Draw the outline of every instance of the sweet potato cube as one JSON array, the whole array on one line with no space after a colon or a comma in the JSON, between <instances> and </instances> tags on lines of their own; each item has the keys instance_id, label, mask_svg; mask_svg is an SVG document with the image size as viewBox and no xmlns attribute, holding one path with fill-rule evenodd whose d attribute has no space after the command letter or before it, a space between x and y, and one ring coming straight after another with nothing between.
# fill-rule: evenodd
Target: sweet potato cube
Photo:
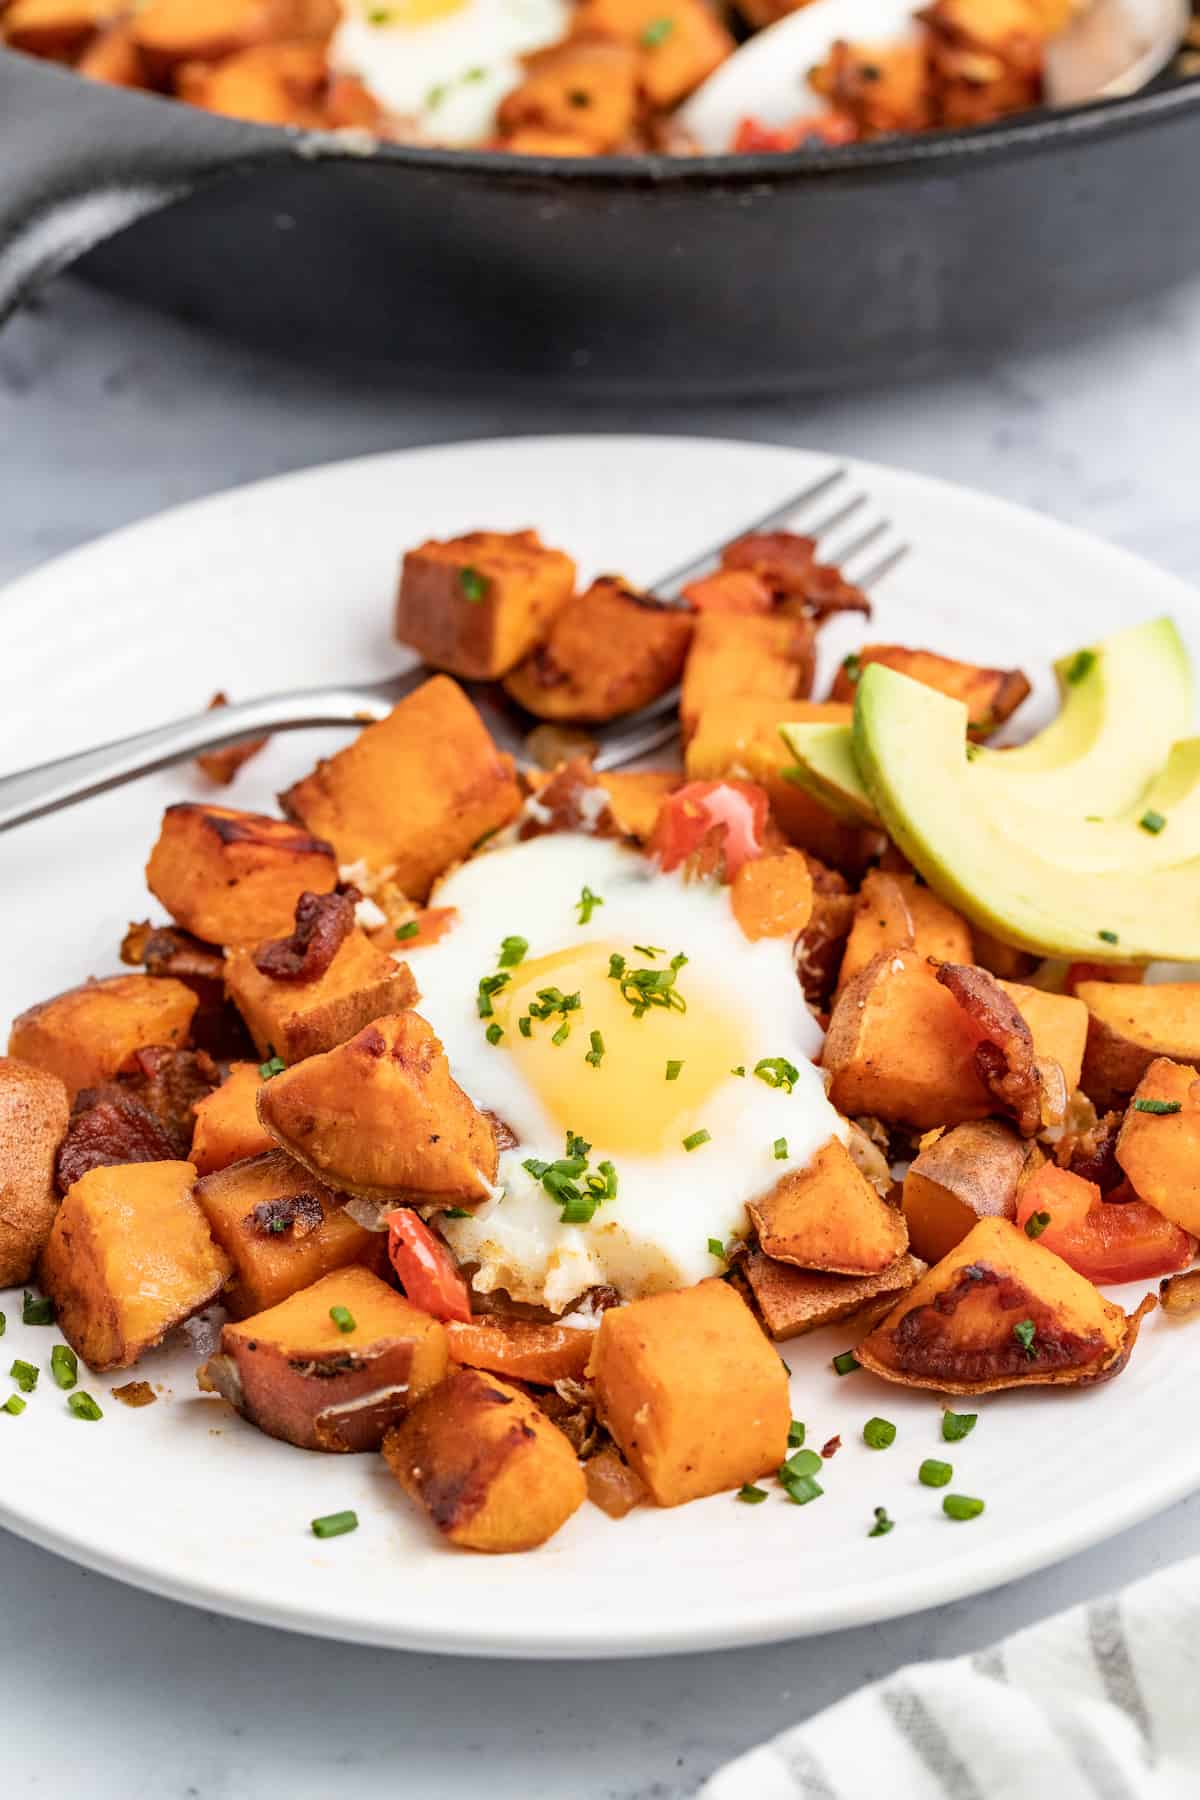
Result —
<instances>
[{"instance_id":1,"label":"sweet potato cube","mask_svg":"<svg viewBox=\"0 0 1200 1800\"><path fill-rule=\"evenodd\" d=\"M196 994L179 980L141 975L122 975L91 981L30 1008L13 1021L8 1054L60 1077L72 1099L79 1090L107 1083L133 1052L148 1046L183 1047L188 1041L190 1025L198 1003Z\"/></svg>"},{"instance_id":2,"label":"sweet potato cube","mask_svg":"<svg viewBox=\"0 0 1200 1800\"><path fill-rule=\"evenodd\" d=\"M854 920L845 948L838 983L842 986L859 973L875 956L887 950L913 948L922 956L957 963L972 962L972 936L966 921L913 875L873 869L867 873L860 888Z\"/></svg>"},{"instance_id":3,"label":"sweet potato cube","mask_svg":"<svg viewBox=\"0 0 1200 1800\"><path fill-rule=\"evenodd\" d=\"M262 1080L259 1063L239 1062L233 1064L227 1079L193 1107L195 1124L190 1157L201 1177L232 1164L273 1149L274 1141L260 1123L257 1113L257 1093Z\"/></svg>"},{"instance_id":4,"label":"sweet potato cube","mask_svg":"<svg viewBox=\"0 0 1200 1800\"><path fill-rule=\"evenodd\" d=\"M680 714L684 735L690 736L704 710L731 697L745 696L766 700L788 700L805 697L811 692L815 662L815 629L810 619L779 616L750 617L708 610L697 617L683 675Z\"/></svg>"},{"instance_id":5,"label":"sweet potato cube","mask_svg":"<svg viewBox=\"0 0 1200 1800\"><path fill-rule=\"evenodd\" d=\"M430 540L404 556L394 620L395 638L417 651L425 662L467 679L496 679L507 673L544 639L555 617L574 592L575 564L565 553L542 544L537 531L525 530L512 533L476 531L445 542Z\"/></svg>"},{"instance_id":6,"label":"sweet potato cube","mask_svg":"<svg viewBox=\"0 0 1200 1800\"><path fill-rule=\"evenodd\" d=\"M927 651L888 645L866 645L857 652L857 663L840 667L829 698L852 703L858 673L868 664L876 661L967 705L969 737L981 741L1000 727L1030 693L1030 684L1021 671L984 668L950 659Z\"/></svg>"},{"instance_id":7,"label":"sweet potato cube","mask_svg":"<svg viewBox=\"0 0 1200 1800\"><path fill-rule=\"evenodd\" d=\"M350 1267L327 1275L273 1307L222 1329L220 1352L198 1374L200 1388L222 1393L242 1416L267 1434L308 1450L338 1452L379 1450L385 1433L444 1378L449 1363L445 1326L416 1308L366 1268Z\"/></svg>"},{"instance_id":8,"label":"sweet potato cube","mask_svg":"<svg viewBox=\"0 0 1200 1800\"><path fill-rule=\"evenodd\" d=\"M805 930L812 917L815 901L813 877L804 853L790 848L768 852L741 865L730 886L730 895L733 912L744 935L752 941L770 937L794 937Z\"/></svg>"},{"instance_id":9,"label":"sweet potato cube","mask_svg":"<svg viewBox=\"0 0 1200 1800\"><path fill-rule=\"evenodd\" d=\"M13 0L3 13L3 38L5 43L30 54L57 58L70 56L80 48L91 34L117 18L125 9L124 0Z\"/></svg>"},{"instance_id":10,"label":"sweet potato cube","mask_svg":"<svg viewBox=\"0 0 1200 1800\"><path fill-rule=\"evenodd\" d=\"M450 1321L447 1326L450 1357L454 1362L536 1385L551 1386L557 1381L583 1378L590 1356L594 1332L567 1324L544 1323L499 1317L479 1317L468 1322Z\"/></svg>"},{"instance_id":11,"label":"sweet potato cube","mask_svg":"<svg viewBox=\"0 0 1200 1800\"><path fill-rule=\"evenodd\" d=\"M211 112L261 123L319 129L328 123L325 107L329 68L325 45L316 40L261 43L235 51L216 62L190 61L177 67L176 90L182 100ZM152 55L146 58L153 69L157 60Z\"/></svg>"},{"instance_id":12,"label":"sweet potato cube","mask_svg":"<svg viewBox=\"0 0 1200 1800\"><path fill-rule=\"evenodd\" d=\"M809 793L788 779L785 771L794 766L795 758L779 733L779 725L790 722L849 723L850 708L799 700L786 701L737 696L708 705L700 714L684 755L688 780L731 778L750 780L766 788L773 817L791 842L837 867L858 869L866 858L872 835L837 819Z\"/></svg>"},{"instance_id":13,"label":"sweet potato cube","mask_svg":"<svg viewBox=\"0 0 1200 1800\"><path fill-rule=\"evenodd\" d=\"M40 1264L40 1284L56 1305L58 1327L82 1359L95 1371L128 1367L178 1324L216 1299L231 1271L229 1259L213 1240L204 1214L193 1197L196 1169L185 1161L95 1167L73 1184L58 1209Z\"/></svg>"},{"instance_id":14,"label":"sweet potato cube","mask_svg":"<svg viewBox=\"0 0 1200 1800\"><path fill-rule=\"evenodd\" d=\"M58 1148L67 1129L70 1107L65 1087L57 1075L14 1058L0 1057L0 1290L29 1279L52 1226L58 1202L54 1176Z\"/></svg>"},{"instance_id":15,"label":"sweet potato cube","mask_svg":"<svg viewBox=\"0 0 1200 1800\"><path fill-rule=\"evenodd\" d=\"M707 613L711 612L748 616L769 614L774 609L775 601L772 589L763 578L750 569L721 569L686 585L682 591L684 597L696 612Z\"/></svg>"},{"instance_id":16,"label":"sweet potato cube","mask_svg":"<svg viewBox=\"0 0 1200 1800\"><path fill-rule=\"evenodd\" d=\"M694 616L684 609L668 606L642 595L615 577L603 577L561 609L545 643L508 675L503 686L513 699L529 712L542 719L599 723L635 710L658 698L679 679L694 627Z\"/></svg>"},{"instance_id":17,"label":"sweet potato cube","mask_svg":"<svg viewBox=\"0 0 1200 1800\"><path fill-rule=\"evenodd\" d=\"M927 1262L936 1263L956 1247L980 1218L997 1217L1012 1220L1016 1217L1018 1190L1029 1163L1030 1147L1010 1126L994 1118L959 1124L922 1149L910 1165L903 1185L903 1207L913 1251Z\"/></svg>"},{"instance_id":18,"label":"sweet potato cube","mask_svg":"<svg viewBox=\"0 0 1200 1800\"><path fill-rule=\"evenodd\" d=\"M148 73L134 34L132 23L127 16L118 16L99 31L88 43L75 65L77 73L86 78L124 87L141 87L147 85Z\"/></svg>"},{"instance_id":19,"label":"sweet potato cube","mask_svg":"<svg viewBox=\"0 0 1200 1800\"><path fill-rule=\"evenodd\" d=\"M1137 1087L1117 1139L1116 1158L1137 1195L1183 1229L1200 1237L1200 1084L1196 1066L1160 1057L1151 1062Z\"/></svg>"},{"instance_id":20,"label":"sweet potato cube","mask_svg":"<svg viewBox=\"0 0 1200 1800\"><path fill-rule=\"evenodd\" d=\"M1085 980L1078 983L1075 993L1088 1009L1088 1024L1081 1085L1100 1110L1118 1106L1134 1091L1150 1063L1159 1057L1190 1064L1200 1063L1200 982L1154 984L1138 986L1102 980Z\"/></svg>"},{"instance_id":21,"label":"sweet potato cube","mask_svg":"<svg viewBox=\"0 0 1200 1800\"><path fill-rule=\"evenodd\" d=\"M1155 1305L1151 1297L1129 1318L1058 1257L1004 1218L980 1219L962 1242L915 1285L854 1352L861 1363L877 1374L905 1385L964 1395L1028 1385L1085 1385L1112 1378L1127 1362L1144 1311Z\"/></svg>"},{"instance_id":22,"label":"sweet potato cube","mask_svg":"<svg viewBox=\"0 0 1200 1800\"><path fill-rule=\"evenodd\" d=\"M524 57L526 78L503 99L497 115L501 134L524 133L531 129L585 140L592 155L619 149L632 134L636 113L638 58L633 48L622 43L595 41L566 41Z\"/></svg>"},{"instance_id":23,"label":"sweet potato cube","mask_svg":"<svg viewBox=\"0 0 1200 1800\"><path fill-rule=\"evenodd\" d=\"M652 836L662 802L683 782L682 774L671 770L604 771L599 784L608 797L609 807L618 830L623 835L644 844Z\"/></svg>"},{"instance_id":24,"label":"sweet potato cube","mask_svg":"<svg viewBox=\"0 0 1200 1800\"><path fill-rule=\"evenodd\" d=\"M434 1526L450 1542L464 1548L497 1554L531 1549L550 1538L582 1504L586 1491L583 1473L567 1438L526 1393L480 1370L461 1369L428 1394L384 1440L383 1455L403 1489L424 1508Z\"/></svg>"},{"instance_id":25,"label":"sweet potato cube","mask_svg":"<svg viewBox=\"0 0 1200 1800\"><path fill-rule=\"evenodd\" d=\"M158 76L182 62L216 63L248 48L282 38L326 35L336 21L336 10L325 0L148 0L134 12L137 44Z\"/></svg>"},{"instance_id":26,"label":"sweet potato cube","mask_svg":"<svg viewBox=\"0 0 1200 1800\"><path fill-rule=\"evenodd\" d=\"M390 871L395 882L411 899L424 902L435 878L518 812L521 799L511 759L498 751L479 714L458 685L446 676L435 676L400 702L384 719L367 727L356 739L281 796L287 811L332 840L343 863L363 862L378 875Z\"/></svg>"},{"instance_id":27,"label":"sweet potato cube","mask_svg":"<svg viewBox=\"0 0 1200 1800\"><path fill-rule=\"evenodd\" d=\"M831 1139L803 1170L790 1172L767 1194L747 1207L764 1253L778 1261L825 1272L861 1275L879 1274L896 1262L908 1247L908 1234L902 1212L888 1204L860 1171L839 1139Z\"/></svg>"},{"instance_id":28,"label":"sweet potato cube","mask_svg":"<svg viewBox=\"0 0 1200 1800\"><path fill-rule=\"evenodd\" d=\"M638 85L653 109L671 110L723 62L736 47L730 33L708 0L580 0L573 17L572 30L577 37L607 39L627 44L638 52Z\"/></svg>"},{"instance_id":29,"label":"sweet potato cube","mask_svg":"<svg viewBox=\"0 0 1200 1800\"><path fill-rule=\"evenodd\" d=\"M254 942L290 933L297 902L303 892L328 893L338 884L337 864L330 844L287 821L214 804L180 803L166 808L160 835L146 867L147 884L178 924L201 939L220 946Z\"/></svg>"},{"instance_id":30,"label":"sweet potato cube","mask_svg":"<svg viewBox=\"0 0 1200 1800\"><path fill-rule=\"evenodd\" d=\"M213 1236L230 1259L233 1275L224 1302L238 1318L271 1308L330 1273L350 1265L383 1259L384 1236L359 1226L343 1208L344 1197L318 1181L281 1150L273 1149L208 1174L195 1185L195 1200L204 1213Z\"/></svg>"},{"instance_id":31,"label":"sweet potato cube","mask_svg":"<svg viewBox=\"0 0 1200 1800\"><path fill-rule=\"evenodd\" d=\"M751 1252L738 1266L763 1324L772 1338L779 1342L853 1317L865 1327L892 1309L898 1294L911 1288L925 1271L925 1263L906 1253L888 1268L872 1276L845 1276L801 1269L772 1259L760 1250Z\"/></svg>"},{"instance_id":32,"label":"sweet potato cube","mask_svg":"<svg viewBox=\"0 0 1200 1800\"><path fill-rule=\"evenodd\" d=\"M745 1301L723 1280L708 1280L686 1290L655 1295L603 1313L591 1365L599 1414L624 1454L660 1506L671 1506L748 1483L775 1469L786 1455L790 1410L787 1371L763 1335Z\"/></svg>"},{"instance_id":33,"label":"sweet potato cube","mask_svg":"<svg viewBox=\"0 0 1200 1800\"><path fill-rule=\"evenodd\" d=\"M325 972L312 982L278 980L258 970L254 951L244 947L232 950L226 964L226 988L246 1023L261 1056L279 1055L288 1065L335 1047L378 1017L414 1006L418 991L409 967L370 942L362 930L355 929L345 938Z\"/></svg>"},{"instance_id":34,"label":"sweet potato cube","mask_svg":"<svg viewBox=\"0 0 1200 1800\"><path fill-rule=\"evenodd\" d=\"M430 1026L417 1013L407 1012L379 1019L335 1049L297 1064L263 1085L258 1098L259 1118L285 1150L326 1182L353 1193L386 1200L417 1196L456 1202L486 1199L496 1175L497 1151L492 1125L451 1078L442 1045Z\"/></svg>"}]
</instances>

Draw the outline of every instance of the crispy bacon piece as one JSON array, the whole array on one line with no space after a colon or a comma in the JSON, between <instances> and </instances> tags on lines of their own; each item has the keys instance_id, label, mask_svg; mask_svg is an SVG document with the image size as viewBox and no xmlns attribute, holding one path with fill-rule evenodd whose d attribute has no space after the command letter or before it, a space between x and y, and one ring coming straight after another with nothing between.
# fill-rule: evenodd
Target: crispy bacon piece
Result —
<instances>
[{"instance_id":1,"label":"crispy bacon piece","mask_svg":"<svg viewBox=\"0 0 1200 1800\"><path fill-rule=\"evenodd\" d=\"M269 741L268 735L238 744L232 745L197 755L196 763L205 775L216 785L228 786L240 768L263 749ZM226 694L219 690L210 700L207 711L223 708L229 704Z\"/></svg>"},{"instance_id":2,"label":"crispy bacon piece","mask_svg":"<svg viewBox=\"0 0 1200 1800\"><path fill-rule=\"evenodd\" d=\"M807 925L795 940L794 954L797 976L809 1005L820 1009L827 1005L837 979L845 943L852 924L856 908L856 899L844 877L812 855L804 852L814 890L813 910Z\"/></svg>"},{"instance_id":3,"label":"crispy bacon piece","mask_svg":"<svg viewBox=\"0 0 1200 1800\"><path fill-rule=\"evenodd\" d=\"M750 534L727 546L722 555L722 566L731 569L750 569L771 587L780 605L799 611L819 622L833 613L852 611L870 617L871 605L864 593L844 578L837 567L817 563L815 539L783 531Z\"/></svg>"},{"instance_id":4,"label":"crispy bacon piece","mask_svg":"<svg viewBox=\"0 0 1200 1800\"><path fill-rule=\"evenodd\" d=\"M121 962L131 966L144 966L149 976L181 979L191 985L204 981L223 983L224 959L221 951L176 926L152 926L149 921L130 922L120 948Z\"/></svg>"},{"instance_id":5,"label":"crispy bacon piece","mask_svg":"<svg viewBox=\"0 0 1200 1800\"><path fill-rule=\"evenodd\" d=\"M288 937L269 941L258 948L253 959L259 972L272 979L285 982L314 982L324 975L355 924L356 889L345 892L318 894L307 892L301 894L295 909L295 931Z\"/></svg>"},{"instance_id":6,"label":"crispy bacon piece","mask_svg":"<svg viewBox=\"0 0 1200 1800\"><path fill-rule=\"evenodd\" d=\"M175 1161L175 1147L152 1113L135 1097L115 1087L96 1090L86 1090L76 1099L86 1103L71 1119L56 1160L56 1186L63 1196L80 1177L97 1167L142 1162Z\"/></svg>"},{"instance_id":7,"label":"crispy bacon piece","mask_svg":"<svg viewBox=\"0 0 1200 1800\"><path fill-rule=\"evenodd\" d=\"M1013 1117L1021 1136L1032 1137L1041 1129L1043 1085L1035 1057L1032 1034L1026 1020L992 975L977 966L942 963L936 969L937 978L984 1034L974 1053L979 1076L1000 1107Z\"/></svg>"},{"instance_id":8,"label":"crispy bacon piece","mask_svg":"<svg viewBox=\"0 0 1200 1800\"><path fill-rule=\"evenodd\" d=\"M185 1159L190 1150L194 1128L194 1106L222 1083L222 1068L207 1052L180 1050L165 1046L149 1046L132 1053L118 1072L118 1084L150 1112L173 1145L172 1156Z\"/></svg>"},{"instance_id":9,"label":"crispy bacon piece","mask_svg":"<svg viewBox=\"0 0 1200 1800\"><path fill-rule=\"evenodd\" d=\"M577 831L603 838L613 838L620 835L607 795L586 756L577 756L561 764L529 799L518 830L518 838L523 841L549 833Z\"/></svg>"},{"instance_id":10,"label":"crispy bacon piece","mask_svg":"<svg viewBox=\"0 0 1200 1800\"><path fill-rule=\"evenodd\" d=\"M1110 1111L1079 1132L1065 1134L1054 1151L1057 1165L1098 1186L1106 1198L1114 1194L1124 1180L1123 1172L1116 1160L1115 1150L1123 1115L1116 1111Z\"/></svg>"},{"instance_id":11,"label":"crispy bacon piece","mask_svg":"<svg viewBox=\"0 0 1200 1800\"><path fill-rule=\"evenodd\" d=\"M244 1224L264 1235L282 1236L286 1233L297 1239L305 1237L322 1225L325 1216L321 1201L315 1193L299 1192L259 1203L246 1216Z\"/></svg>"}]
</instances>

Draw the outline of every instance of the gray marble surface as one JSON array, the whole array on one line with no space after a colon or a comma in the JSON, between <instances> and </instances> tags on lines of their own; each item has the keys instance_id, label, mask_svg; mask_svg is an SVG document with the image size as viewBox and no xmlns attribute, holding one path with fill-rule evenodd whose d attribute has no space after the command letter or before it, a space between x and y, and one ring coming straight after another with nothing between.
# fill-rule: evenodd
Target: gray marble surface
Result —
<instances>
[{"instance_id":1,"label":"gray marble surface","mask_svg":"<svg viewBox=\"0 0 1200 1800\"><path fill-rule=\"evenodd\" d=\"M677 1800L732 1754L914 1658L957 1654L1200 1549L1200 1496L1053 1571L906 1621L773 1648L635 1663L554 1666L454 1661L323 1644L216 1618L122 1588L0 1533L0 1689L6 1697L0 1743L0 1781L6 1795L96 1800L396 1800L475 1800L482 1788L495 1800ZM1193 578L1200 578L1200 513L1195 500L1200 453L1200 287L1175 293L1064 353L1013 359L925 387L772 405L609 409L537 399L518 407L401 390L377 374L329 376L226 345L65 281L0 336L0 582L107 530L186 499L264 475L365 451L506 431L653 429L744 436L851 451L975 484L1092 529Z\"/></svg>"}]
</instances>

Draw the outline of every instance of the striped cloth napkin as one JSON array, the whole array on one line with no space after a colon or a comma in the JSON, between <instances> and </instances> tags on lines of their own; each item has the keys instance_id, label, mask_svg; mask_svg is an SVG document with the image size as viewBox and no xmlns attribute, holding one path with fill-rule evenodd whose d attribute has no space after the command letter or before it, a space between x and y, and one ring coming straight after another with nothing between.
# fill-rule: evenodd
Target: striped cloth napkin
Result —
<instances>
[{"instance_id":1,"label":"striped cloth napkin","mask_svg":"<svg viewBox=\"0 0 1200 1800\"><path fill-rule=\"evenodd\" d=\"M1200 1800L1200 1562L1199 1557L1171 1567L1111 1597L1067 1611L974 1656L911 1666L847 1699L724 1767L702 1789L702 1800Z\"/></svg>"}]
</instances>

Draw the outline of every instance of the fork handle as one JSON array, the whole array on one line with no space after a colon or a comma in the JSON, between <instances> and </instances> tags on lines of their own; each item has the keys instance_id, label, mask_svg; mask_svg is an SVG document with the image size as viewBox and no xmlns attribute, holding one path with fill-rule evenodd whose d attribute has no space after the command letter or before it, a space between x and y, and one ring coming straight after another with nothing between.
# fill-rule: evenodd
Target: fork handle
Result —
<instances>
[{"instance_id":1,"label":"fork handle","mask_svg":"<svg viewBox=\"0 0 1200 1800\"><path fill-rule=\"evenodd\" d=\"M330 725L349 725L385 715L390 703L384 699L376 706L365 706L362 692L321 689L268 696L200 713L0 778L0 832L209 749L239 744L265 733Z\"/></svg>"}]
</instances>

